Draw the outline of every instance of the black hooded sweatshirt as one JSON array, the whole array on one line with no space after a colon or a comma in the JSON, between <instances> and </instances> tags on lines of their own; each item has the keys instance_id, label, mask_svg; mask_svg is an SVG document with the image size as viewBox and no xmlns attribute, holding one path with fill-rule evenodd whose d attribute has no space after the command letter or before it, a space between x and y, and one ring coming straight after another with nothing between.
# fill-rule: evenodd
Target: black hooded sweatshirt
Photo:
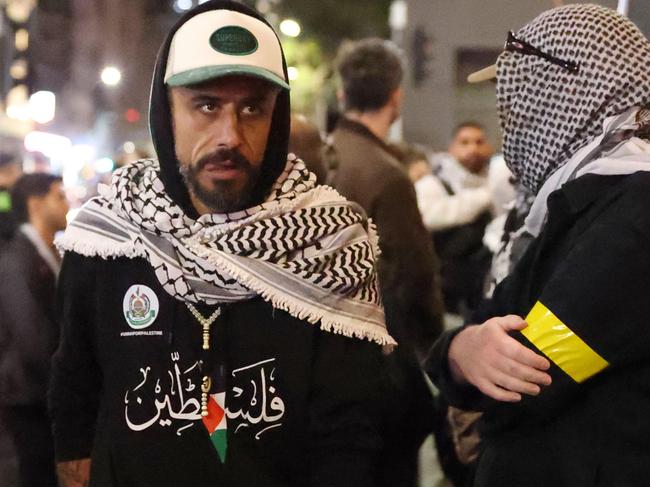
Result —
<instances>
[{"instance_id":1,"label":"black hooded sweatshirt","mask_svg":"<svg viewBox=\"0 0 650 487\"><path fill-rule=\"evenodd\" d=\"M382 353L378 345L329 333L275 308L260 298L221 306L221 313L210 330L211 350L202 350L202 328L184 304L166 293L146 259L85 257L74 252L65 253L59 284L59 303L63 326L61 343L53 361L53 373L49 397L58 462L92 457L90 485L103 487L256 486L375 486L376 456L382 445L379 432L384 376ZM167 94L163 79L170 41L177 28L197 13L215 9L233 9L263 20L255 12L235 2L215 1L202 4L182 18L169 35L159 54L151 92L150 123L166 192L191 215L195 212L177 169ZM289 128L289 95L283 91L276 104L258 192L263 196L285 166ZM210 435L197 411L201 396L201 377L207 374L213 379L211 394L225 393L226 446L218 434ZM144 330L138 330L125 318L134 305L129 299L134 285L147 290L150 301L158 300L156 319ZM217 306L199 305L198 310L207 318Z\"/></svg>"}]
</instances>

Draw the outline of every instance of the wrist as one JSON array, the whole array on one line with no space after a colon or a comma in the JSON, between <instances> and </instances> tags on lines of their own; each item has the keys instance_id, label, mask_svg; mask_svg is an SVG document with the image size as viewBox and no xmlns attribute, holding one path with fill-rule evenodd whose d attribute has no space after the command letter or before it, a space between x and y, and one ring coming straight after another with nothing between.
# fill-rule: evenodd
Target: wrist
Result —
<instances>
[{"instance_id":1,"label":"wrist","mask_svg":"<svg viewBox=\"0 0 650 487\"><path fill-rule=\"evenodd\" d=\"M468 333L471 333L471 327L467 327L459 332L452 340L449 346L448 355L448 365L451 377L454 382L460 385L466 385L468 382L461 368L460 363L464 354L464 349L463 345Z\"/></svg>"}]
</instances>

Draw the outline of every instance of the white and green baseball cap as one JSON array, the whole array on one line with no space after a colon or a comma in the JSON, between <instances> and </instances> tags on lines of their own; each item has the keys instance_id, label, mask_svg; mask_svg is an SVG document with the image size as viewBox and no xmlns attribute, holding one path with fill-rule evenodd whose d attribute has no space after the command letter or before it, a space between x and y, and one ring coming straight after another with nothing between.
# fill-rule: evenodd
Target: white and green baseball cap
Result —
<instances>
[{"instance_id":1,"label":"white and green baseball cap","mask_svg":"<svg viewBox=\"0 0 650 487\"><path fill-rule=\"evenodd\" d=\"M168 86L186 86L229 75L244 75L264 79L284 89L289 89L289 85L285 77L283 66L283 55L279 40L271 27L256 18L235 11L222 9L203 12L191 18L177 30L171 41L164 80Z\"/></svg>"}]
</instances>

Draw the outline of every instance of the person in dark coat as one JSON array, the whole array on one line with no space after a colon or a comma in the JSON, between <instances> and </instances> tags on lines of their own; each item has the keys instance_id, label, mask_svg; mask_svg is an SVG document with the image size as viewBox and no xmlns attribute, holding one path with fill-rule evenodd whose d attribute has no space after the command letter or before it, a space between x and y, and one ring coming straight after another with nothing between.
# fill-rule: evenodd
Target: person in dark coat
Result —
<instances>
[{"instance_id":1,"label":"person in dark coat","mask_svg":"<svg viewBox=\"0 0 650 487\"><path fill-rule=\"evenodd\" d=\"M431 428L433 408L431 395L419 369L418 358L424 356L442 330L442 304L437 273L438 265L429 234L423 226L418 209L413 185L385 141L391 124L399 117L402 93L400 86L403 74L399 51L392 43L378 39L367 39L342 47L336 64L342 81L342 95L345 111L331 135L331 143L338 164L329 177L332 185L347 198L360 204L377 227L381 252L379 263L379 277L388 328L401 345L393 357L393 390L387 399L391 412L387 425L383 485L404 486L414 485L417 472L417 451Z\"/></svg>"},{"instance_id":2,"label":"person in dark coat","mask_svg":"<svg viewBox=\"0 0 650 487\"><path fill-rule=\"evenodd\" d=\"M450 402L457 407L484 411L480 421L481 445L473 485L478 487L525 486L646 486L650 475L650 429L648 384L650 380L649 330L650 240L650 110L650 42L630 20L610 9L595 5L568 5L545 12L518 31L510 32L497 64L469 77L473 82L496 76L498 109L502 119L504 158L520 184L536 195L521 232L526 235L527 249L508 277L497 286L491 300L484 303L464 328L443 335L434 348L425 368Z\"/></svg>"},{"instance_id":3,"label":"person in dark coat","mask_svg":"<svg viewBox=\"0 0 650 487\"><path fill-rule=\"evenodd\" d=\"M60 326L55 307L55 283L60 265L53 243L55 232L65 229L68 206L60 178L49 174L29 174L21 177L14 186L12 192L13 210L20 225L13 238L0 253L0 364L0 406L4 421L13 439L18 460L20 486L56 487L52 433L46 406L46 395L50 374L50 360L57 346Z\"/></svg>"}]
</instances>

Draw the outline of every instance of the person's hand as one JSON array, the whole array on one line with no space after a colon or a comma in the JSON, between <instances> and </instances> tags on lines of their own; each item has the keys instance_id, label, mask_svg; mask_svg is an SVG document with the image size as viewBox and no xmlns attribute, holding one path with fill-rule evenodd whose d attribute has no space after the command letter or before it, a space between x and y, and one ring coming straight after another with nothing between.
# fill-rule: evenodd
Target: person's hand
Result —
<instances>
[{"instance_id":1,"label":"person's hand","mask_svg":"<svg viewBox=\"0 0 650 487\"><path fill-rule=\"evenodd\" d=\"M87 487L89 483L91 460L90 458L57 463L57 472L61 487Z\"/></svg>"},{"instance_id":2,"label":"person's hand","mask_svg":"<svg viewBox=\"0 0 650 487\"><path fill-rule=\"evenodd\" d=\"M448 357L450 370L455 381L459 383L471 383L483 393L499 401L516 402L521 400L521 394L536 395L541 391L540 386L551 385L551 376L546 373L551 363L544 357L534 352L508 335L508 331L523 330L528 324L520 317L513 314L503 317L495 317L478 326L469 326L455 336L450 345Z\"/></svg>"}]
</instances>

